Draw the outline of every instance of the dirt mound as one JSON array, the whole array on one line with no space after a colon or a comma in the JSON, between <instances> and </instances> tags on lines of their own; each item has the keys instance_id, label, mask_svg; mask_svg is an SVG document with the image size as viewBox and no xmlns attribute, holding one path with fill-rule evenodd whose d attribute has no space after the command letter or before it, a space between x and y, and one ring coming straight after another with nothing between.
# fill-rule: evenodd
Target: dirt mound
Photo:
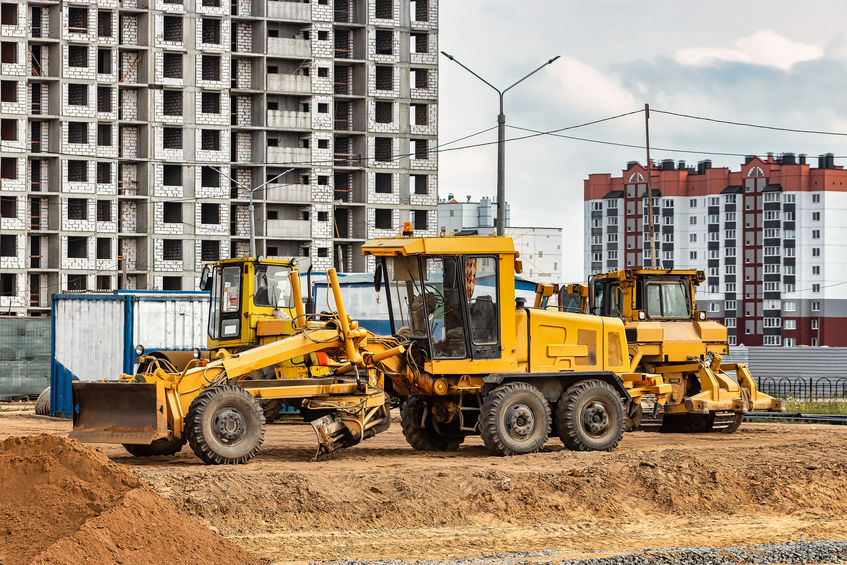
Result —
<instances>
[{"instance_id":1,"label":"dirt mound","mask_svg":"<svg viewBox=\"0 0 847 565\"><path fill-rule=\"evenodd\" d=\"M0 443L0 475L2 482L0 493L0 563L36 563L40 564L105 563L248 563L259 561L179 510L155 493L140 479L93 448L85 447L74 440L44 434L36 436L8 438Z\"/></svg>"}]
</instances>

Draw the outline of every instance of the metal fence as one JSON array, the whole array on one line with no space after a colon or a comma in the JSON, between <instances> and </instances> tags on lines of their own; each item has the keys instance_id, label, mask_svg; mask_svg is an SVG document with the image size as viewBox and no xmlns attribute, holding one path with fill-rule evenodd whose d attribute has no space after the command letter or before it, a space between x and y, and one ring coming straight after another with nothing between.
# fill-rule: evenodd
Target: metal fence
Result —
<instances>
[{"instance_id":1,"label":"metal fence","mask_svg":"<svg viewBox=\"0 0 847 565\"><path fill-rule=\"evenodd\" d=\"M50 318L5 317L0 317L0 400L5 400L38 394L49 385L50 375L51 345L50 347L51 323Z\"/></svg>"},{"instance_id":2,"label":"metal fence","mask_svg":"<svg viewBox=\"0 0 847 565\"><path fill-rule=\"evenodd\" d=\"M756 377L758 387L761 392L779 398L793 398L810 401L847 400L847 377Z\"/></svg>"}]
</instances>

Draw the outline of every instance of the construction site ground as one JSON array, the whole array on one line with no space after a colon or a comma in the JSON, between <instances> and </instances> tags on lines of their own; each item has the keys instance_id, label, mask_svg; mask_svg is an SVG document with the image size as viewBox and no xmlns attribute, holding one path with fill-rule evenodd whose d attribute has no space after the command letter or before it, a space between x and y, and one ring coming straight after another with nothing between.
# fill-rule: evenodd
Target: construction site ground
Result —
<instances>
[{"instance_id":1,"label":"construction site ground","mask_svg":"<svg viewBox=\"0 0 847 565\"><path fill-rule=\"evenodd\" d=\"M263 449L252 463L239 466L206 466L186 447L176 457L132 458L118 445L97 445L113 461L126 467L181 510L267 562L328 562L349 559L451 560L537 551L543 561L613 554L641 548L686 547L722 547L802 540L844 540L847 536L847 426L745 423L736 434L671 435L642 432L628 433L614 453L579 453L565 450L557 439L551 440L542 454L505 458L488 455L478 438L471 438L455 453L418 453L408 446L397 423L386 432L320 462L311 462L316 439L309 425L294 421L269 425ZM70 421L6 411L0 414L0 438L46 433L64 436L71 430Z\"/></svg>"}]
</instances>

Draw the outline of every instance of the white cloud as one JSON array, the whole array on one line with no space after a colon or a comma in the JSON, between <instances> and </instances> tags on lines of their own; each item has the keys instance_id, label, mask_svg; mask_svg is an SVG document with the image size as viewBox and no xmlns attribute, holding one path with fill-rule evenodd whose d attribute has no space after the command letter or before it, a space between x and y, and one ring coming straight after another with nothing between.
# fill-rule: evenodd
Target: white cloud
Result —
<instances>
[{"instance_id":1,"label":"white cloud","mask_svg":"<svg viewBox=\"0 0 847 565\"><path fill-rule=\"evenodd\" d=\"M738 62L771 66L784 70L789 70L795 63L817 59L824 55L824 49L813 44L793 41L771 30L758 30L749 36L741 38L735 41L735 48L725 48L705 47L685 48L677 50L675 57L678 62L685 65L706 65L721 61Z\"/></svg>"},{"instance_id":2,"label":"white cloud","mask_svg":"<svg viewBox=\"0 0 847 565\"><path fill-rule=\"evenodd\" d=\"M565 57L564 63L555 64L550 67L550 72L556 76L560 83L556 93L558 103L573 105L579 110L587 109L612 113L631 110L639 105L630 92L623 87L615 76L572 58Z\"/></svg>"}]
</instances>

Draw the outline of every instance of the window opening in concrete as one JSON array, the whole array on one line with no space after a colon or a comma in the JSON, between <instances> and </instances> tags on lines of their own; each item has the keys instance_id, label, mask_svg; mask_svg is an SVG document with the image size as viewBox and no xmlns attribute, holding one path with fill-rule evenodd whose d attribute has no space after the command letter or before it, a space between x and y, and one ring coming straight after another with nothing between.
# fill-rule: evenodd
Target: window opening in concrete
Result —
<instances>
[{"instance_id":1,"label":"window opening in concrete","mask_svg":"<svg viewBox=\"0 0 847 565\"><path fill-rule=\"evenodd\" d=\"M73 33L87 33L88 29L88 9L80 7L68 7L68 30Z\"/></svg>"},{"instance_id":2,"label":"window opening in concrete","mask_svg":"<svg viewBox=\"0 0 847 565\"><path fill-rule=\"evenodd\" d=\"M163 114L171 116L183 116L183 92L174 90L162 90L163 104Z\"/></svg>"},{"instance_id":3,"label":"window opening in concrete","mask_svg":"<svg viewBox=\"0 0 847 565\"><path fill-rule=\"evenodd\" d=\"M87 182L87 162L78 160L68 160L68 182Z\"/></svg>"},{"instance_id":4,"label":"window opening in concrete","mask_svg":"<svg viewBox=\"0 0 847 565\"><path fill-rule=\"evenodd\" d=\"M112 240L108 238L97 238L96 245L96 259L111 259L111 244Z\"/></svg>"},{"instance_id":5,"label":"window opening in concrete","mask_svg":"<svg viewBox=\"0 0 847 565\"><path fill-rule=\"evenodd\" d=\"M201 187L220 187L220 175L218 171L213 169L210 167L205 167L205 166L201 168Z\"/></svg>"},{"instance_id":6,"label":"window opening in concrete","mask_svg":"<svg viewBox=\"0 0 847 565\"><path fill-rule=\"evenodd\" d=\"M220 150L220 130L205 130L201 130L201 150L209 150L216 151Z\"/></svg>"},{"instance_id":7,"label":"window opening in concrete","mask_svg":"<svg viewBox=\"0 0 847 565\"><path fill-rule=\"evenodd\" d=\"M318 40L323 41L324 41L328 40L328 31L318 31Z\"/></svg>"},{"instance_id":8,"label":"window opening in concrete","mask_svg":"<svg viewBox=\"0 0 847 565\"><path fill-rule=\"evenodd\" d=\"M0 82L0 101L5 102L17 102L17 81L4 80Z\"/></svg>"},{"instance_id":9,"label":"window opening in concrete","mask_svg":"<svg viewBox=\"0 0 847 565\"><path fill-rule=\"evenodd\" d=\"M428 125L428 104L412 104L413 113L414 119L414 125L424 126Z\"/></svg>"},{"instance_id":10,"label":"window opening in concrete","mask_svg":"<svg viewBox=\"0 0 847 565\"><path fill-rule=\"evenodd\" d=\"M374 148L375 146L374 157L375 161L386 162L390 162L392 159L392 139L384 137L376 137L374 140Z\"/></svg>"},{"instance_id":11,"label":"window opening in concrete","mask_svg":"<svg viewBox=\"0 0 847 565\"><path fill-rule=\"evenodd\" d=\"M113 36L113 24L111 12L101 11L98 14L98 37L109 38Z\"/></svg>"},{"instance_id":12,"label":"window opening in concrete","mask_svg":"<svg viewBox=\"0 0 847 565\"><path fill-rule=\"evenodd\" d=\"M183 149L183 143L182 130L179 128L163 128L163 149Z\"/></svg>"},{"instance_id":13,"label":"window opening in concrete","mask_svg":"<svg viewBox=\"0 0 847 565\"><path fill-rule=\"evenodd\" d=\"M87 237L68 237L67 258L87 258Z\"/></svg>"},{"instance_id":14,"label":"window opening in concrete","mask_svg":"<svg viewBox=\"0 0 847 565\"><path fill-rule=\"evenodd\" d=\"M328 221L328 212L324 211L320 211L317 213L318 217L318 221Z\"/></svg>"},{"instance_id":15,"label":"window opening in concrete","mask_svg":"<svg viewBox=\"0 0 847 565\"><path fill-rule=\"evenodd\" d=\"M211 114L220 114L220 94L215 92L201 92L201 99L202 113Z\"/></svg>"},{"instance_id":16,"label":"window opening in concrete","mask_svg":"<svg viewBox=\"0 0 847 565\"><path fill-rule=\"evenodd\" d=\"M413 76L413 80L414 88L420 89L424 89L428 88L428 69L418 68L416 69L414 68L410 70Z\"/></svg>"},{"instance_id":17,"label":"window opening in concrete","mask_svg":"<svg viewBox=\"0 0 847 565\"><path fill-rule=\"evenodd\" d=\"M98 146L112 146L112 126L109 124L98 124L97 135L97 142Z\"/></svg>"},{"instance_id":18,"label":"window opening in concrete","mask_svg":"<svg viewBox=\"0 0 847 565\"><path fill-rule=\"evenodd\" d=\"M181 79L183 76L183 72L182 55L175 53L163 53L163 77L168 78Z\"/></svg>"},{"instance_id":19,"label":"window opening in concrete","mask_svg":"<svg viewBox=\"0 0 847 565\"><path fill-rule=\"evenodd\" d=\"M375 5L375 17L381 19L393 19L393 0L376 0Z\"/></svg>"},{"instance_id":20,"label":"window opening in concrete","mask_svg":"<svg viewBox=\"0 0 847 565\"><path fill-rule=\"evenodd\" d=\"M375 35L375 44L376 54L381 55L393 55L393 31L389 30L376 30Z\"/></svg>"},{"instance_id":21,"label":"window opening in concrete","mask_svg":"<svg viewBox=\"0 0 847 565\"><path fill-rule=\"evenodd\" d=\"M378 123L393 123L393 103L386 101L375 101L375 121Z\"/></svg>"},{"instance_id":22,"label":"window opening in concrete","mask_svg":"<svg viewBox=\"0 0 847 565\"><path fill-rule=\"evenodd\" d=\"M323 257L328 257L328 251L329 251L327 247L319 247L318 249L317 247L318 257L319 257L325 258Z\"/></svg>"},{"instance_id":23,"label":"window opening in concrete","mask_svg":"<svg viewBox=\"0 0 847 565\"><path fill-rule=\"evenodd\" d=\"M203 55L202 58L202 75L201 73L202 80L213 81L220 81L221 73L221 57L213 55Z\"/></svg>"},{"instance_id":24,"label":"window opening in concrete","mask_svg":"<svg viewBox=\"0 0 847 565\"><path fill-rule=\"evenodd\" d=\"M88 46L69 45L68 48L68 63L69 67L80 68L84 68L88 66Z\"/></svg>"},{"instance_id":25,"label":"window opening in concrete","mask_svg":"<svg viewBox=\"0 0 847 565\"><path fill-rule=\"evenodd\" d=\"M112 112L112 100L111 89L107 87L97 87L97 112Z\"/></svg>"},{"instance_id":26,"label":"window opening in concrete","mask_svg":"<svg viewBox=\"0 0 847 565\"><path fill-rule=\"evenodd\" d=\"M0 197L0 217L9 218L17 218L17 198L13 197Z\"/></svg>"},{"instance_id":27,"label":"window opening in concrete","mask_svg":"<svg viewBox=\"0 0 847 565\"><path fill-rule=\"evenodd\" d=\"M17 63L17 44L13 42L0 42L0 62L13 64Z\"/></svg>"},{"instance_id":28,"label":"window opening in concrete","mask_svg":"<svg viewBox=\"0 0 847 565\"><path fill-rule=\"evenodd\" d=\"M108 222L112 220L112 209L111 202L107 200L98 200L96 207L97 208L96 215L97 221L104 222Z\"/></svg>"},{"instance_id":29,"label":"window opening in concrete","mask_svg":"<svg viewBox=\"0 0 847 565\"><path fill-rule=\"evenodd\" d=\"M427 175L411 175L414 188L414 193L417 195L424 195L428 194L427 185Z\"/></svg>"},{"instance_id":30,"label":"window opening in concrete","mask_svg":"<svg viewBox=\"0 0 847 565\"><path fill-rule=\"evenodd\" d=\"M389 66L376 66L375 71L375 88L378 90L393 90L393 67Z\"/></svg>"},{"instance_id":31,"label":"window opening in concrete","mask_svg":"<svg viewBox=\"0 0 847 565\"><path fill-rule=\"evenodd\" d=\"M8 273L2 273L0 276L0 296L14 296L17 294L16 285L16 275ZM0 236L1 237L7 237L5 236Z\"/></svg>"},{"instance_id":32,"label":"window opening in concrete","mask_svg":"<svg viewBox=\"0 0 847 565\"><path fill-rule=\"evenodd\" d=\"M320 185L325 186L329 184L328 179L329 181L329 177L326 175L318 175L317 179L318 185Z\"/></svg>"},{"instance_id":33,"label":"window opening in concrete","mask_svg":"<svg viewBox=\"0 0 847 565\"><path fill-rule=\"evenodd\" d=\"M212 240L205 240L201 242L201 260L206 262L219 260L220 256L220 242Z\"/></svg>"},{"instance_id":34,"label":"window opening in concrete","mask_svg":"<svg viewBox=\"0 0 847 565\"><path fill-rule=\"evenodd\" d=\"M410 5L413 9L411 10L414 15L414 21L429 21L429 0L410 0Z\"/></svg>"},{"instance_id":35,"label":"window opening in concrete","mask_svg":"<svg viewBox=\"0 0 847 565\"><path fill-rule=\"evenodd\" d=\"M0 238L0 256L11 257L15 257L17 253L17 235L2 235Z\"/></svg>"},{"instance_id":36,"label":"window opening in concrete","mask_svg":"<svg viewBox=\"0 0 847 565\"><path fill-rule=\"evenodd\" d=\"M112 290L111 276L107 275L97 275L97 290Z\"/></svg>"},{"instance_id":37,"label":"window opening in concrete","mask_svg":"<svg viewBox=\"0 0 847 565\"><path fill-rule=\"evenodd\" d=\"M203 203L201 206L201 222L204 224L220 224L220 204Z\"/></svg>"},{"instance_id":38,"label":"window opening in concrete","mask_svg":"<svg viewBox=\"0 0 847 565\"><path fill-rule=\"evenodd\" d=\"M182 223L182 204L178 202L163 202L163 219L164 223Z\"/></svg>"},{"instance_id":39,"label":"window opening in concrete","mask_svg":"<svg viewBox=\"0 0 847 565\"><path fill-rule=\"evenodd\" d=\"M422 139L418 139L414 140L411 140L414 148L414 159L419 160L426 160L429 158L428 151L428 140Z\"/></svg>"},{"instance_id":40,"label":"window opening in concrete","mask_svg":"<svg viewBox=\"0 0 847 565\"><path fill-rule=\"evenodd\" d=\"M268 37L273 38L275 38L279 37L279 29L278 29L270 28L272 29L268 29Z\"/></svg>"},{"instance_id":41,"label":"window opening in concrete","mask_svg":"<svg viewBox=\"0 0 847 565\"><path fill-rule=\"evenodd\" d=\"M169 291L177 291L182 289L182 281L181 277L175 276L163 276L162 281L162 290ZM204 6L210 0L203 0Z\"/></svg>"},{"instance_id":42,"label":"window opening in concrete","mask_svg":"<svg viewBox=\"0 0 847 565\"><path fill-rule=\"evenodd\" d=\"M13 119L0 119L0 139L7 141L16 141L18 136L17 135L17 120Z\"/></svg>"},{"instance_id":43,"label":"window opening in concrete","mask_svg":"<svg viewBox=\"0 0 847 565\"><path fill-rule=\"evenodd\" d=\"M375 229L393 229L393 215L391 209L375 209Z\"/></svg>"},{"instance_id":44,"label":"window opening in concrete","mask_svg":"<svg viewBox=\"0 0 847 565\"><path fill-rule=\"evenodd\" d=\"M111 182L111 163L105 162L98 162L96 174L97 174L97 183L106 184Z\"/></svg>"},{"instance_id":45,"label":"window opening in concrete","mask_svg":"<svg viewBox=\"0 0 847 565\"><path fill-rule=\"evenodd\" d=\"M68 220L88 220L87 211L87 199L82 199L70 198L68 201Z\"/></svg>"},{"instance_id":46,"label":"window opening in concrete","mask_svg":"<svg viewBox=\"0 0 847 565\"><path fill-rule=\"evenodd\" d=\"M17 159L9 157L0 158L0 178L5 179L17 179Z\"/></svg>"},{"instance_id":47,"label":"window opening in concrete","mask_svg":"<svg viewBox=\"0 0 847 565\"><path fill-rule=\"evenodd\" d=\"M97 56L97 72L100 74L112 74L112 51L109 49L98 49Z\"/></svg>"},{"instance_id":48,"label":"window opening in concrete","mask_svg":"<svg viewBox=\"0 0 847 565\"><path fill-rule=\"evenodd\" d=\"M83 291L87 290L87 275L78 274L74 275L70 274L68 276L68 282L67 289L70 291Z\"/></svg>"},{"instance_id":49,"label":"window opening in concrete","mask_svg":"<svg viewBox=\"0 0 847 565\"><path fill-rule=\"evenodd\" d=\"M304 220L309 220L310 218L310 212L307 210L301 210L299 213L299 219Z\"/></svg>"},{"instance_id":50,"label":"window opening in concrete","mask_svg":"<svg viewBox=\"0 0 847 565\"><path fill-rule=\"evenodd\" d=\"M183 186L183 168L179 165L163 165L163 186Z\"/></svg>"},{"instance_id":51,"label":"window opening in concrete","mask_svg":"<svg viewBox=\"0 0 847 565\"><path fill-rule=\"evenodd\" d=\"M182 260L183 256L182 244L182 240L174 239L163 240L163 260Z\"/></svg>"},{"instance_id":52,"label":"window opening in concrete","mask_svg":"<svg viewBox=\"0 0 847 565\"><path fill-rule=\"evenodd\" d=\"M329 69L328 67L318 67L318 76L321 77L328 77L328 73Z\"/></svg>"},{"instance_id":53,"label":"window opening in concrete","mask_svg":"<svg viewBox=\"0 0 847 565\"><path fill-rule=\"evenodd\" d=\"M268 210L266 215L268 220L274 220L278 219L278 211L276 210Z\"/></svg>"},{"instance_id":54,"label":"window opening in concrete","mask_svg":"<svg viewBox=\"0 0 847 565\"><path fill-rule=\"evenodd\" d=\"M269 147L278 147L279 145L279 139L274 137L269 137L267 141L268 148Z\"/></svg>"},{"instance_id":55,"label":"window opening in concrete","mask_svg":"<svg viewBox=\"0 0 847 565\"><path fill-rule=\"evenodd\" d=\"M328 140L324 139L319 139L318 142L318 148L323 149L327 149L329 145L328 144Z\"/></svg>"},{"instance_id":56,"label":"window opening in concrete","mask_svg":"<svg viewBox=\"0 0 847 565\"><path fill-rule=\"evenodd\" d=\"M73 144L86 144L88 141L88 124L85 122L68 122L67 130L68 132L68 143Z\"/></svg>"},{"instance_id":57,"label":"window opening in concrete","mask_svg":"<svg viewBox=\"0 0 847 565\"><path fill-rule=\"evenodd\" d=\"M428 230L428 213L424 210L415 210L413 214L414 216L414 230Z\"/></svg>"},{"instance_id":58,"label":"window opening in concrete","mask_svg":"<svg viewBox=\"0 0 847 565\"><path fill-rule=\"evenodd\" d=\"M202 18L202 42L208 44L214 44L216 45L221 43L221 20L208 18Z\"/></svg>"},{"instance_id":59,"label":"window opening in concrete","mask_svg":"<svg viewBox=\"0 0 847 565\"><path fill-rule=\"evenodd\" d=\"M163 41L181 43L183 40L183 21L182 16L172 15L165 15L163 19Z\"/></svg>"},{"instance_id":60,"label":"window opening in concrete","mask_svg":"<svg viewBox=\"0 0 847 565\"><path fill-rule=\"evenodd\" d=\"M328 113L328 103L318 103L318 113Z\"/></svg>"},{"instance_id":61,"label":"window opening in concrete","mask_svg":"<svg viewBox=\"0 0 847 565\"><path fill-rule=\"evenodd\" d=\"M18 8L17 4L9 3L3 3L0 7L0 24L13 26L17 26L18 14Z\"/></svg>"},{"instance_id":62,"label":"window opening in concrete","mask_svg":"<svg viewBox=\"0 0 847 565\"><path fill-rule=\"evenodd\" d=\"M88 86L85 84L72 84L68 84L68 104L75 106L88 106Z\"/></svg>"},{"instance_id":63,"label":"window opening in concrete","mask_svg":"<svg viewBox=\"0 0 847 565\"><path fill-rule=\"evenodd\" d=\"M429 52L428 38L428 34L424 33L411 33L411 42L412 52L420 54L424 54Z\"/></svg>"},{"instance_id":64,"label":"window opening in concrete","mask_svg":"<svg viewBox=\"0 0 847 565\"><path fill-rule=\"evenodd\" d=\"M393 175L390 173L375 173L375 193L393 193Z\"/></svg>"}]
</instances>

